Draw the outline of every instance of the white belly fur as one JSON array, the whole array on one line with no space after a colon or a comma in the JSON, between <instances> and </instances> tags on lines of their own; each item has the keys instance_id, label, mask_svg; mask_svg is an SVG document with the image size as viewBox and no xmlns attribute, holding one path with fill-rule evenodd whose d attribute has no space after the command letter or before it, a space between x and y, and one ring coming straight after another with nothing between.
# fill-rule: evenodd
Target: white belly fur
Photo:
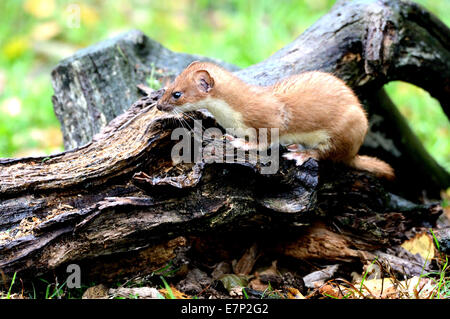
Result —
<instances>
[{"instance_id":1,"label":"white belly fur","mask_svg":"<svg viewBox=\"0 0 450 319\"><path fill-rule=\"evenodd\" d=\"M251 135L252 128L247 127L243 122L242 115L227 104L224 100L209 97L194 104L187 103L178 109L185 112L200 109L206 109L212 113L218 123L225 129L230 128L235 129L234 133L239 136ZM295 144L300 144L309 148L315 148L321 150L326 150L329 146L329 141L330 137L326 130L317 130L317 131L298 133L292 133L284 134L279 137L279 143L284 145Z\"/></svg>"},{"instance_id":2,"label":"white belly fur","mask_svg":"<svg viewBox=\"0 0 450 319\"><path fill-rule=\"evenodd\" d=\"M194 104L190 103L187 103L178 108L179 110L184 112L191 111L199 109L207 109L214 117L219 124L225 129L229 128L238 129L248 129L248 127L243 123L242 114L236 111L225 102L224 100L208 97Z\"/></svg>"},{"instance_id":3,"label":"white belly fur","mask_svg":"<svg viewBox=\"0 0 450 319\"><path fill-rule=\"evenodd\" d=\"M300 133L292 133L284 134L280 136L280 144L288 145L293 144L300 144L309 148L313 148L321 150L325 150L329 147L329 143L330 137L326 130L318 130L316 131Z\"/></svg>"}]
</instances>

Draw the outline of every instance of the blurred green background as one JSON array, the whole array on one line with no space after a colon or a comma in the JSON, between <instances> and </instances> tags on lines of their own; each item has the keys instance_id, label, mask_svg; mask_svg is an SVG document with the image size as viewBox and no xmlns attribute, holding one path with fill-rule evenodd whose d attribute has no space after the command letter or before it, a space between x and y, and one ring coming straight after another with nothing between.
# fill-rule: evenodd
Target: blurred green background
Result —
<instances>
[{"instance_id":1,"label":"blurred green background","mask_svg":"<svg viewBox=\"0 0 450 319\"><path fill-rule=\"evenodd\" d=\"M78 1L48 0L0 0L0 157L14 157L47 154L62 150L62 140L58 122L53 112L51 101L52 90L50 79L50 71L60 59L69 56L79 49L132 28L140 29L173 51L193 53L219 58L243 67L261 61L290 42L330 9L336 0L287 0L281 1L265 0L253 1L231 0L177 0L173 1L129 0L108 1L104 0ZM404 83L392 83L387 86L387 90L426 147L439 162L450 171L450 124L437 102L421 89ZM450 0L415 0L433 12L448 25L450 25Z\"/></svg>"}]
</instances>

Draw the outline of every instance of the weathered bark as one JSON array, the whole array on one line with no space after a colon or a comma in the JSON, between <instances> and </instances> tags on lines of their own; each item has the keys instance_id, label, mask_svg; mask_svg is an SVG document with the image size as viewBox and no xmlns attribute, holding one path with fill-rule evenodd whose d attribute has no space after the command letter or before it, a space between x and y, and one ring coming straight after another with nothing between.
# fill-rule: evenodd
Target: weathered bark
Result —
<instances>
[{"instance_id":1,"label":"weathered bark","mask_svg":"<svg viewBox=\"0 0 450 319\"><path fill-rule=\"evenodd\" d=\"M177 255L177 249L195 243L195 237L222 236L233 237L242 246L242 237L263 242L268 233L277 241L273 250L294 258L349 261L370 258L377 252L400 243L412 227L433 226L441 210L438 205L415 204L400 197L412 198L422 189L432 193L449 185L449 176L425 151L383 91L374 92L389 80L400 79L420 85L437 97L448 114L450 67L450 32L445 26L423 9L409 2L375 1L341 2L296 40L266 60L235 73L248 82L268 85L285 76L313 69L332 72L347 81L357 92L368 108L372 126L362 151L387 160L396 170L399 179L393 184L386 184L367 173L354 171L346 167L310 160L300 167L281 159L278 174L261 175L261 164L211 164L205 155L199 163L174 165L169 153L175 143L170 137L172 130L180 124L169 115L161 114L153 107L160 91L141 99L123 114L117 117L88 143L83 146L101 127L120 113L137 95L136 86L149 74L148 63L155 62L155 68L178 72L195 58L171 53L136 31L81 52L58 66L53 73L55 110L63 125L66 147L80 147L44 158L0 159L0 229L4 238L0 240L0 268L7 276L16 271L42 273L68 263L81 263L97 274L117 266L117 261L140 256L156 267ZM192 115L202 119L204 128L218 125L207 113L196 112ZM224 140L207 140L203 144L223 147ZM184 120L193 127L192 118L185 115Z\"/></svg>"}]
</instances>

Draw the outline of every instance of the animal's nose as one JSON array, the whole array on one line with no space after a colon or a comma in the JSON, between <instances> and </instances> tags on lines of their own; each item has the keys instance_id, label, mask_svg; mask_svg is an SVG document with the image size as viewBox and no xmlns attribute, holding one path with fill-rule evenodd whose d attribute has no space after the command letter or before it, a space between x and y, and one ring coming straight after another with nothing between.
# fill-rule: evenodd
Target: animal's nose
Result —
<instances>
[{"instance_id":1,"label":"animal's nose","mask_svg":"<svg viewBox=\"0 0 450 319\"><path fill-rule=\"evenodd\" d=\"M163 108L161 104L157 104L157 108L159 111L163 111Z\"/></svg>"}]
</instances>

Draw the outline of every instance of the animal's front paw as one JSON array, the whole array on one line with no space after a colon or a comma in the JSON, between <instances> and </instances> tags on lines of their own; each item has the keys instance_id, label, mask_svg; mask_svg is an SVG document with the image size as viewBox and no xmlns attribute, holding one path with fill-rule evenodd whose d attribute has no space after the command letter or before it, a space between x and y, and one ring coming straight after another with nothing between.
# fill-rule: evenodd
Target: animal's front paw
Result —
<instances>
[{"instance_id":1,"label":"animal's front paw","mask_svg":"<svg viewBox=\"0 0 450 319\"><path fill-rule=\"evenodd\" d=\"M250 143L245 140L246 139L238 138L228 134L224 134L224 139L225 139L235 148L241 149L245 151L247 151L251 149L253 149L254 146Z\"/></svg>"},{"instance_id":2,"label":"animal's front paw","mask_svg":"<svg viewBox=\"0 0 450 319\"><path fill-rule=\"evenodd\" d=\"M314 157L313 155L305 152L287 152L289 153L284 153L282 156L288 160L295 160L296 162L296 166L300 166L306 162L309 159Z\"/></svg>"},{"instance_id":3,"label":"animal's front paw","mask_svg":"<svg viewBox=\"0 0 450 319\"><path fill-rule=\"evenodd\" d=\"M286 149L290 152L301 152L306 150L306 148L300 144L290 144L286 146Z\"/></svg>"},{"instance_id":4,"label":"animal's front paw","mask_svg":"<svg viewBox=\"0 0 450 319\"><path fill-rule=\"evenodd\" d=\"M243 139L237 138L236 138L229 143L234 146L236 148L241 149L245 151L247 151L254 148L251 144Z\"/></svg>"},{"instance_id":5,"label":"animal's front paw","mask_svg":"<svg viewBox=\"0 0 450 319\"><path fill-rule=\"evenodd\" d=\"M223 137L224 139L230 141L230 142L236 139L237 138L229 134L224 134Z\"/></svg>"}]
</instances>

